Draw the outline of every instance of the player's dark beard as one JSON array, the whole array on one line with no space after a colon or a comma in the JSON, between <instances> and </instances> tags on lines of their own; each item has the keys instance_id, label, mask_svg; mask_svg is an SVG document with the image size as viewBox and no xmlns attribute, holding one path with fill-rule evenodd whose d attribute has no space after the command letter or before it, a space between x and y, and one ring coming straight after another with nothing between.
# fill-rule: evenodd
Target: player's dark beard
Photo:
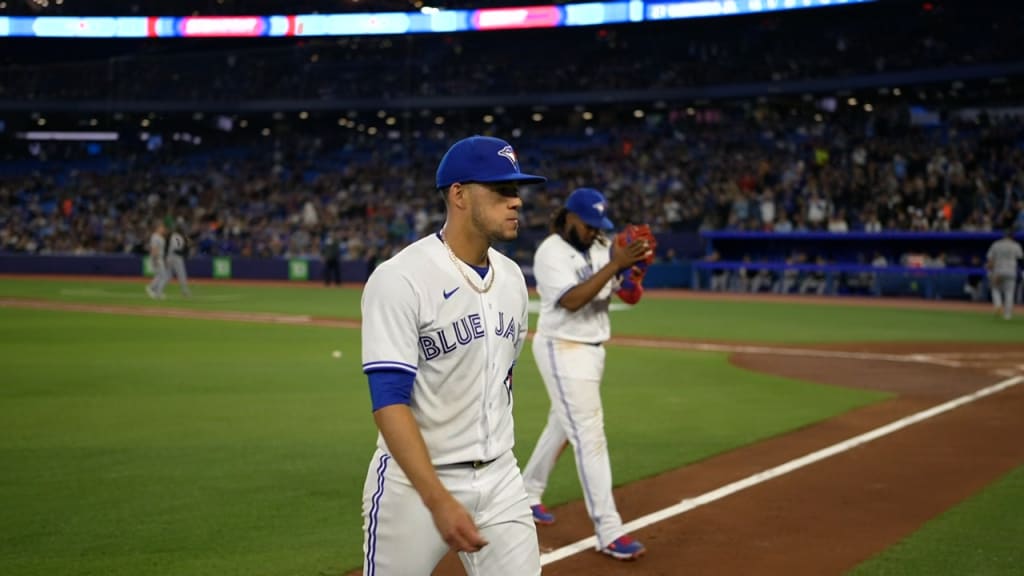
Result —
<instances>
[{"instance_id":1,"label":"player's dark beard","mask_svg":"<svg viewBox=\"0 0 1024 576\"><path fill-rule=\"evenodd\" d=\"M565 235L565 238L567 242L579 251L584 252L590 248L590 245L585 243L580 237L575 226L567 225L568 229Z\"/></svg>"}]
</instances>

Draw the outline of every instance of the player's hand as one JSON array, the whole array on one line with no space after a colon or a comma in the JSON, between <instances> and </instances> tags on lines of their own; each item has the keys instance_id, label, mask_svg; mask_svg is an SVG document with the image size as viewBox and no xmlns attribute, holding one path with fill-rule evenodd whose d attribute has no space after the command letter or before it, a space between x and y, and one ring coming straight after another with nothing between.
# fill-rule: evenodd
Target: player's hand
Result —
<instances>
[{"instance_id":1,"label":"player's hand","mask_svg":"<svg viewBox=\"0 0 1024 576\"><path fill-rule=\"evenodd\" d=\"M649 250L649 245L646 239L637 239L627 244L623 245L614 242L612 246L611 259L619 269L628 269L638 262L646 258Z\"/></svg>"},{"instance_id":2,"label":"player's hand","mask_svg":"<svg viewBox=\"0 0 1024 576\"><path fill-rule=\"evenodd\" d=\"M458 552L477 552L489 543L482 537L467 510L451 495L448 494L436 504L430 508L435 525L445 542L454 550Z\"/></svg>"}]
</instances>

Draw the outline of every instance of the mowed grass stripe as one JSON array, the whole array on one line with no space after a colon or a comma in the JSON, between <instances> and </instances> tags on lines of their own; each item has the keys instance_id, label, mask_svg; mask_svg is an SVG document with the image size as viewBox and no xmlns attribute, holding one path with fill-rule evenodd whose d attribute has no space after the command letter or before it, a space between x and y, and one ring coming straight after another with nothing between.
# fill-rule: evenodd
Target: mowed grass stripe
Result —
<instances>
[{"instance_id":1,"label":"mowed grass stripe","mask_svg":"<svg viewBox=\"0 0 1024 576\"><path fill-rule=\"evenodd\" d=\"M1024 343L1023 319L1006 322L993 316L971 312L861 307L793 302L715 301L648 299L632 309L612 314L613 332L617 335L653 336L705 340L803 344L846 342L915 341L1011 342ZM257 286L242 283L198 286L194 290L197 298L185 300L171 287L166 301L156 302L139 298L144 283L59 281L27 279L2 279L0 283L0 297L44 298L65 301L99 303L109 305L119 303L143 306L303 315L318 317L359 319L361 290L351 288L333 288Z\"/></svg>"}]
</instances>

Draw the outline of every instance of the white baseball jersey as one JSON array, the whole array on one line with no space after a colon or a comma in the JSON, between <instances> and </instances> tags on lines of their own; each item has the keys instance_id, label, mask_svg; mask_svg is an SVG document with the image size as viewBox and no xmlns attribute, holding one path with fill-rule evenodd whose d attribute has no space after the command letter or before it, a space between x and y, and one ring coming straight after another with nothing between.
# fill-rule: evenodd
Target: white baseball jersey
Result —
<instances>
[{"instance_id":1,"label":"white baseball jersey","mask_svg":"<svg viewBox=\"0 0 1024 576\"><path fill-rule=\"evenodd\" d=\"M462 261L453 262L439 236L435 233L412 244L374 270L363 291L362 369L398 369L416 375L410 405L435 466L496 458L512 449L514 442L512 412L512 390L511 371L523 345L527 330L527 288L519 265L492 248L488 252L490 267L485 280ZM490 291L480 295L469 286L456 266L480 286L485 285L495 275ZM378 436L378 448L388 452L382 436Z\"/></svg>"},{"instance_id":2,"label":"white baseball jersey","mask_svg":"<svg viewBox=\"0 0 1024 576\"><path fill-rule=\"evenodd\" d=\"M168 256L176 256L183 257L186 244L184 237L180 233L174 232L170 237L168 249Z\"/></svg>"},{"instance_id":3,"label":"white baseball jersey","mask_svg":"<svg viewBox=\"0 0 1024 576\"><path fill-rule=\"evenodd\" d=\"M165 240L163 236L155 232L151 235L150 242L151 257L154 251L157 255L154 260L154 264L162 263L165 252Z\"/></svg>"},{"instance_id":4,"label":"white baseball jersey","mask_svg":"<svg viewBox=\"0 0 1024 576\"><path fill-rule=\"evenodd\" d=\"M1016 276L1017 272L1018 260L1024 258L1021 245L1012 239L1008 238L1002 238L991 245L986 256L993 266L993 274L999 276Z\"/></svg>"},{"instance_id":5,"label":"white baseball jersey","mask_svg":"<svg viewBox=\"0 0 1024 576\"><path fill-rule=\"evenodd\" d=\"M559 300L571 289L586 280L610 262L610 246L596 241L586 253L579 251L557 234L550 234L539 246L535 253L533 269L541 304L537 333L552 338L593 344L607 341L610 336L609 306L612 294L619 282L615 279L608 282L590 302L573 313L558 305Z\"/></svg>"}]
</instances>

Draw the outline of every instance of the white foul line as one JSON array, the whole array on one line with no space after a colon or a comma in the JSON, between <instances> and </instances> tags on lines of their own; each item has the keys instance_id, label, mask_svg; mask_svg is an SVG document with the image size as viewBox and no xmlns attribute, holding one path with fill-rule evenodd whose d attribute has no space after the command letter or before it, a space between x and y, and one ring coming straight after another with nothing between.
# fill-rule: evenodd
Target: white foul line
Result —
<instances>
[{"instance_id":1,"label":"white foul line","mask_svg":"<svg viewBox=\"0 0 1024 576\"><path fill-rule=\"evenodd\" d=\"M623 525L627 532L633 532L723 498L785 474L852 449L927 419L955 409L979 399L1002 391L1024 381L1024 376L1018 375L937 406L921 411L841 442L747 477L696 497L684 499L677 504L636 519ZM541 555L541 564L546 565L566 558L588 549L595 549L597 542L593 536Z\"/></svg>"}]
</instances>

